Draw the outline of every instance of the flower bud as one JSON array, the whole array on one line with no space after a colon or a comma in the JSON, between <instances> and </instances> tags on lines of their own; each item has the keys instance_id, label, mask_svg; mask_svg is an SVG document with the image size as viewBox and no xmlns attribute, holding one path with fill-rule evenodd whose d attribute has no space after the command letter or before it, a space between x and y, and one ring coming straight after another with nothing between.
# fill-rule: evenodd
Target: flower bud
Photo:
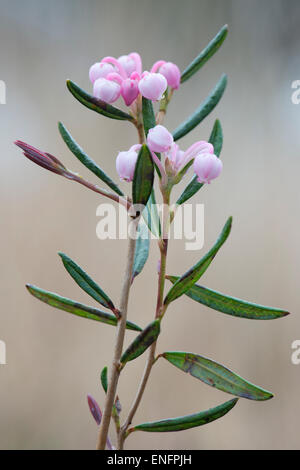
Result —
<instances>
[{"instance_id":1,"label":"flower bud","mask_svg":"<svg viewBox=\"0 0 300 470\"><path fill-rule=\"evenodd\" d=\"M130 106L137 97L139 95L139 91L138 84L137 80L133 80L129 78L125 80L123 80L121 87L121 94L127 106Z\"/></svg>"},{"instance_id":2,"label":"flower bud","mask_svg":"<svg viewBox=\"0 0 300 470\"><path fill-rule=\"evenodd\" d=\"M87 395L87 399L89 408L91 413L95 420L98 426L100 425L102 417L102 413L98 404L94 398L90 395Z\"/></svg>"},{"instance_id":3,"label":"flower bud","mask_svg":"<svg viewBox=\"0 0 300 470\"><path fill-rule=\"evenodd\" d=\"M136 145L132 147L127 151L119 152L116 161L116 167L119 177L125 181L130 182L133 180L135 168L139 150L142 145Z\"/></svg>"},{"instance_id":4,"label":"flower bud","mask_svg":"<svg viewBox=\"0 0 300 470\"><path fill-rule=\"evenodd\" d=\"M194 161L194 170L197 176L198 176L197 181L201 183L210 183L214 179L218 177L222 170L223 166L222 162L216 155L209 153L202 153L197 156Z\"/></svg>"},{"instance_id":5,"label":"flower bud","mask_svg":"<svg viewBox=\"0 0 300 470\"><path fill-rule=\"evenodd\" d=\"M162 99L164 93L168 85L167 81L165 77L159 73L153 73L145 72L142 77L139 83L139 89L141 93L144 97L153 101L157 101Z\"/></svg>"},{"instance_id":6,"label":"flower bud","mask_svg":"<svg viewBox=\"0 0 300 470\"><path fill-rule=\"evenodd\" d=\"M166 78L169 87L173 89L178 89L180 84L181 74L179 69L177 65L171 62L166 62L160 67L159 72L161 74Z\"/></svg>"},{"instance_id":7,"label":"flower bud","mask_svg":"<svg viewBox=\"0 0 300 470\"><path fill-rule=\"evenodd\" d=\"M121 92L121 88L120 84L115 82L116 81L105 79L107 78L100 78L95 81L93 89L93 95L97 98L107 103L112 103L116 101L119 97Z\"/></svg>"},{"instance_id":8,"label":"flower bud","mask_svg":"<svg viewBox=\"0 0 300 470\"><path fill-rule=\"evenodd\" d=\"M115 71L115 69L112 64L106 63L96 63L90 67L89 74L90 81L94 84L95 81L100 78L106 78L107 75Z\"/></svg>"},{"instance_id":9,"label":"flower bud","mask_svg":"<svg viewBox=\"0 0 300 470\"><path fill-rule=\"evenodd\" d=\"M24 142L18 140L14 143L23 150L25 157L32 161L38 165L50 171L63 176L69 178L71 175L70 171L55 157L47 152L43 152L32 146Z\"/></svg>"},{"instance_id":10,"label":"flower bud","mask_svg":"<svg viewBox=\"0 0 300 470\"><path fill-rule=\"evenodd\" d=\"M127 55L123 55L118 58L118 61L121 65L127 74L127 75L129 78L131 74L136 71L136 66L135 62L133 58Z\"/></svg>"},{"instance_id":11,"label":"flower bud","mask_svg":"<svg viewBox=\"0 0 300 470\"><path fill-rule=\"evenodd\" d=\"M169 151L173 143L173 136L163 125L158 125L148 131L147 143L151 151L159 153Z\"/></svg>"},{"instance_id":12,"label":"flower bud","mask_svg":"<svg viewBox=\"0 0 300 470\"><path fill-rule=\"evenodd\" d=\"M175 143L173 143L171 148L169 152L167 154L168 159L171 164L172 167L175 172L176 173L182 165L183 161L184 161L185 153L184 151L180 150L179 146Z\"/></svg>"}]
</instances>

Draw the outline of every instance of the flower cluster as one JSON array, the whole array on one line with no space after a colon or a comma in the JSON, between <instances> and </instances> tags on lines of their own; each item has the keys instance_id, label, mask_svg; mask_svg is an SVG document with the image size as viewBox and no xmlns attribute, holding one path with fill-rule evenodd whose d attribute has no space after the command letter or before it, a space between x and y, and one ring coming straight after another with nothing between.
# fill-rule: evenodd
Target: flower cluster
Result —
<instances>
[{"instance_id":1,"label":"flower cluster","mask_svg":"<svg viewBox=\"0 0 300 470\"><path fill-rule=\"evenodd\" d=\"M147 139L147 144L153 159L160 171L162 179L169 176L175 177L186 168L193 163L193 168L199 183L209 183L214 179L218 177L222 170L222 162L214 153L214 149L213 145L205 141L198 141L192 145L185 151L181 150L178 145L174 142L172 134L162 125L157 125L150 130ZM116 164L117 171L121 179L129 182L133 180L134 172L139 150L142 145L134 145L127 151L120 152L117 157ZM160 153L164 155L164 168L156 153Z\"/></svg>"},{"instance_id":2,"label":"flower cluster","mask_svg":"<svg viewBox=\"0 0 300 470\"><path fill-rule=\"evenodd\" d=\"M180 84L180 71L177 65L173 63L161 60L156 62L150 71L142 71L142 60L138 53L133 52L128 55L121 56L117 59L109 56L91 66L89 73L90 79L93 85L93 92L94 96L107 103L114 103L121 95L124 100L126 106L131 106L140 94L151 101L158 101L162 99L164 93L169 86L172 89L178 89Z\"/></svg>"}]
</instances>

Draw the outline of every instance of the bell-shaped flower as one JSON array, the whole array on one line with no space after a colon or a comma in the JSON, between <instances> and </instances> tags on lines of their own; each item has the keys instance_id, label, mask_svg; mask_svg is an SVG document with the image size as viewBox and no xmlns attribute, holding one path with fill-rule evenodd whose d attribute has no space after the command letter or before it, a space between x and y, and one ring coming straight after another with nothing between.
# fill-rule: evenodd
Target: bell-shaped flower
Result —
<instances>
[{"instance_id":1,"label":"bell-shaped flower","mask_svg":"<svg viewBox=\"0 0 300 470\"><path fill-rule=\"evenodd\" d=\"M211 153L200 153L194 160L194 170L197 176L197 181L201 183L210 183L214 179L218 177L222 171L223 165L220 159L215 155Z\"/></svg>"},{"instance_id":2,"label":"bell-shaped flower","mask_svg":"<svg viewBox=\"0 0 300 470\"><path fill-rule=\"evenodd\" d=\"M147 138L147 144L151 151L159 153L165 152L169 151L173 143L173 136L163 125L158 125L153 128L149 130Z\"/></svg>"},{"instance_id":3,"label":"bell-shaped flower","mask_svg":"<svg viewBox=\"0 0 300 470\"><path fill-rule=\"evenodd\" d=\"M169 87L173 89L178 89L180 85L181 75L180 71L177 65L171 62L167 62L162 60L156 62L153 66L151 70L151 72L158 72L163 75L166 79Z\"/></svg>"},{"instance_id":4,"label":"bell-shaped flower","mask_svg":"<svg viewBox=\"0 0 300 470\"><path fill-rule=\"evenodd\" d=\"M119 152L116 161L116 167L119 177L125 181L130 182L133 180L135 168L139 151L142 146L138 144L133 146L127 151Z\"/></svg>"},{"instance_id":5,"label":"bell-shaped flower","mask_svg":"<svg viewBox=\"0 0 300 470\"><path fill-rule=\"evenodd\" d=\"M94 84L95 81L99 78L106 78L108 74L114 72L115 70L114 66L112 64L99 62L101 63L96 63L90 67L89 74L90 81Z\"/></svg>"},{"instance_id":6,"label":"bell-shaped flower","mask_svg":"<svg viewBox=\"0 0 300 470\"><path fill-rule=\"evenodd\" d=\"M95 81L93 88L93 95L97 98L107 103L112 103L116 101L119 97L121 93L121 85L115 81L111 79L104 78L100 78Z\"/></svg>"},{"instance_id":7,"label":"bell-shaped flower","mask_svg":"<svg viewBox=\"0 0 300 470\"><path fill-rule=\"evenodd\" d=\"M158 101L162 99L164 93L167 88L168 84L166 78L162 74L158 73L154 73L144 72L140 81L139 82L139 89L142 95L146 98L153 101Z\"/></svg>"},{"instance_id":8,"label":"bell-shaped flower","mask_svg":"<svg viewBox=\"0 0 300 470\"><path fill-rule=\"evenodd\" d=\"M132 73L136 71L136 64L133 58L129 55L122 55L117 59L120 64L121 64L127 75L127 77L130 77Z\"/></svg>"},{"instance_id":9,"label":"bell-shaped flower","mask_svg":"<svg viewBox=\"0 0 300 470\"><path fill-rule=\"evenodd\" d=\"M128 79L123 80L121 86L121 94L123 98L126 105L129 106L133 103L139 94L138 81L130 78L126 78Z\"/></svg>"}]
</instances>

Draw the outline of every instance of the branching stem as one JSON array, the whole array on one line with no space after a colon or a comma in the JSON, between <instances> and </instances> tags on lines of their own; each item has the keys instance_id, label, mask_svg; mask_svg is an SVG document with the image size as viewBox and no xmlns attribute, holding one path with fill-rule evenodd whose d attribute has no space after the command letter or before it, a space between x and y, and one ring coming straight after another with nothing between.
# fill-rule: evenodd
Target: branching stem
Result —
<instances>
[{"instance_id":1,"label":"branching stem","mask_svg":"<svg viewBox=\"0 0 300 470\"><path fill-rule=\"evenodd\" d=\"M139 220L135 219L130 227L133 227L133 233L130 234L126 267L120 301L120 306L121 318L118 323L117 328L114 355L110 369L110 374L104 409L98 437L97 450L103 450L105 449L108 432L111 419L112 411L116 394L117 387L120 374L120 359L122 354L126 325L129 294L131 283L136 241L135 236Z\"/></svg>"}]
</instances>

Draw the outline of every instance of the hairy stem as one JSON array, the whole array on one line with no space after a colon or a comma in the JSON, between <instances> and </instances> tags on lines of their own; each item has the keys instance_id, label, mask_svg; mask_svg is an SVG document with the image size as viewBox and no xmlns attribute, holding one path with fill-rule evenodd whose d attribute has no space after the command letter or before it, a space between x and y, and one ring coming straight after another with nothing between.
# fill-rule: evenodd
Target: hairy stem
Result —
<instances>
[{"instance_id":1,"label":"hairy stem","mask_svg":"<svg viewBox=\"0 0 300 470\"><path fill-rule=\"evenodd\" d=\"M170 220L169 213L169 201L170 195L165 193L164 198L163 227L162 237L159 243L160 249L160 265L158 285L157 302L155 318L158 318L161 314L163 310L163 304L166 268L167 255L169 231L169 224ZM150 374L155 361L156 341L150 347L146 364L144 371L137 393L125 422L121 429L118 440L118 449L122 451L126 436L126 432L132 421L142 399Z\"/></svg>"},{"instance_id":2,"label":"hairy stem","mask_svg":"<svg viewBox=\"0 0 300 470\"><path fill-rule=\"evenodd\" d=\"M130 234L126 267L122 289L120 303L120 309L121 317L118 323L117 328L115 346L113 360L110 369L110 374L104 410L99 431L97 446L97 450L103 450L105 449L108 432L116 393L117 386L120 374L120 360L122 353L126 326L128 302L129 298L129 293L131 285L132 271L134 259L136 241L135 237L139 220L137 219L131 222L132 233Z\"/></svg>"}]
</instances>

